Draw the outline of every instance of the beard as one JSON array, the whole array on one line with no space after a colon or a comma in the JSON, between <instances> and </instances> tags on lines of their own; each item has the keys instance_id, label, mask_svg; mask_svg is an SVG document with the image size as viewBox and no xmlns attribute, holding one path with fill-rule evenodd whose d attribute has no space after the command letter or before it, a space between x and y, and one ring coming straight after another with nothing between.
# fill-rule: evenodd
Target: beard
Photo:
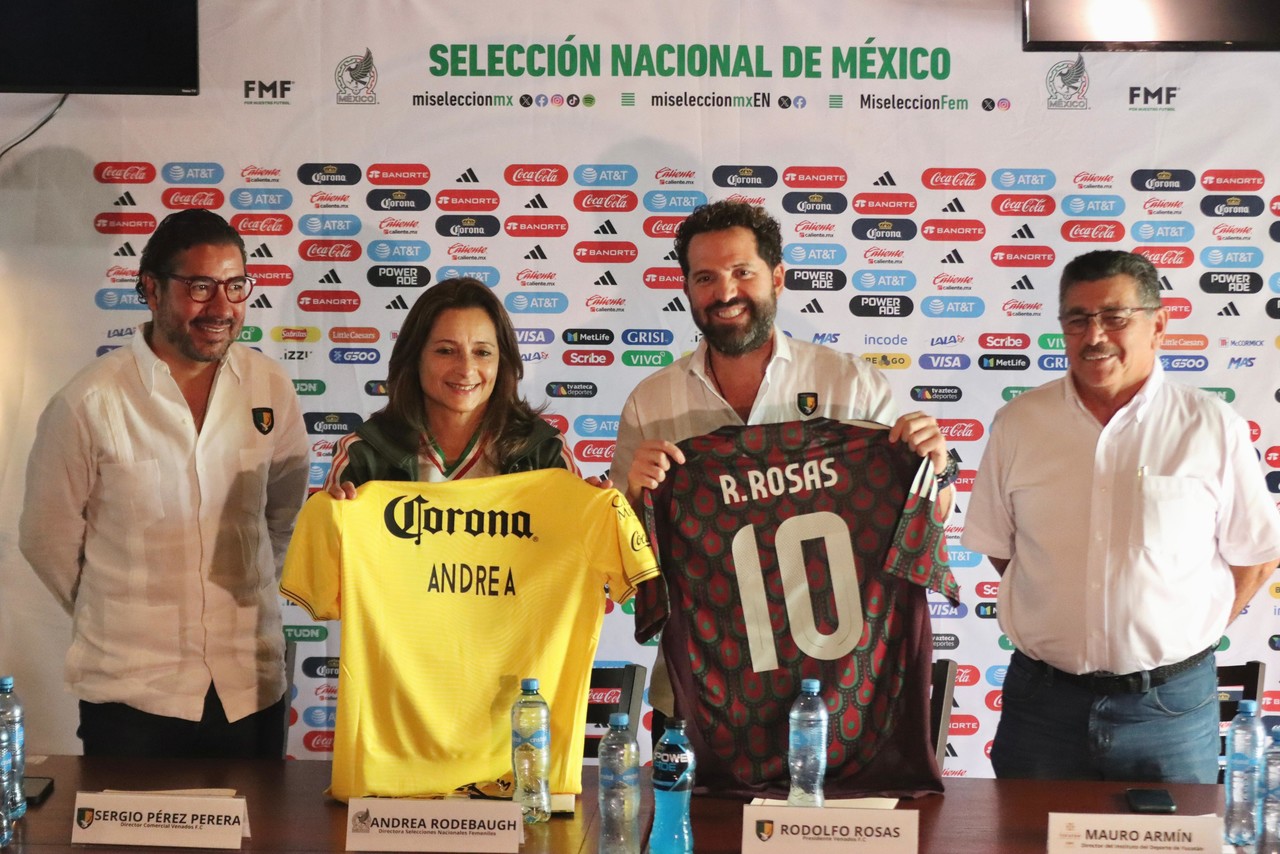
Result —
<instances>
[{"instance_id":1,"label":"beard","mask_svg":"<svg viewBox=\"0 0 1280 854\"><path fill-rule=\"evenodd\" d=\"M737 356L752 352L767 343L770 339L776 314L776 297L772 297L763 304L741 296L726 303L717 303L707 306L703 311L694 313L694 322L712 348L726 355ZM714 323L710 318L712 311L741 304L747 308L747 323L745 327L728 326Z\"/></svg>"}]
</instances>

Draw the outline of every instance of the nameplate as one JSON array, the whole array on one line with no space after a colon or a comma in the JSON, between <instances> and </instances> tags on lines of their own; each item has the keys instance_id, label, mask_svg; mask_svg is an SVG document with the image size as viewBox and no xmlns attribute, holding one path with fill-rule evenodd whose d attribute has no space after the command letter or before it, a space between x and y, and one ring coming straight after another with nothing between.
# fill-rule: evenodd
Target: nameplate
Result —
<instances>
[{"instance_id":1,"label":"nameplate","mask_svg":"<svg viewBox=\"0 0 1280 854\"><path fill-rule=\"evenodd\" d=\"M915 854L918 850L918 810L902 810L823 808L747 805L743 811L742 854L772 854L800 850L818 852L856 852L860 854Z\"/></svg>"},{"instance_id":2,"label":"nameplate","mask_svg":"<svg viewBox=\"0 0 1280 854\"><path fill-rule=\"evenodd\" d=\"M243 797L124 792L82 792L77 792L71 839L72 844L92 844L239 849L248 831L247 807Z\"/></svg>"},{"instance_id":3,"label":"nameplate","mask_svg":"<svg viewBox=\"0 0 1280 854\"><path fill-rule=\"evenodd\" d=\"M1175 852L1179 854L1220 854L1223 850L1223 820L1217 816L1150 816L1131 814L1083 814L1049 813L1047 854L1076 854L1083 851L1108 851Z\"/></svg>"},{"instance_id":4,"label":"nameplate","mask_svg":"<svg viewBox=\"0 0 1280 854\"><path fill-rule=\"evenodd\" d=\"M415 851L494 852L498 854L515 854L523 840L523 822L519 805L509 801L454 799L352 798L348 805L346 851Z\"/></svg>"}]
</instances>

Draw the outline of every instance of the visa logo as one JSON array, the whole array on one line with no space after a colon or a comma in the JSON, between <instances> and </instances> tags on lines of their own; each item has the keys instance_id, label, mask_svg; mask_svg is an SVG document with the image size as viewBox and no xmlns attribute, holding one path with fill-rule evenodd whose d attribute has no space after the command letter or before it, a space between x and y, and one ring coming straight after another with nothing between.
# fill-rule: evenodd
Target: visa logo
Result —
<instances>
[{"instance_id":1,"label":"visa logo","mask_svg":"<svg viewBox=\"0 0 1280 854\"><path fill-rule=\"evenodd\" d=\"M962 354L928 353L920 356L919 363L923 368L931 370L964 370L969 368L971 361L969 355Z\"/></svg>"},{"instance_id":2,"label":"visa logo","mask_svg":"<svg viewBox=\"0 0 1280 854\"><path fill-rule=\"evenodd\" d=\"M968 608L964 603L954 606L949 602L929 602L929 608L930 616L934 619L962 618L966 616L968 612Z\"/></svg>"}]
</instances>

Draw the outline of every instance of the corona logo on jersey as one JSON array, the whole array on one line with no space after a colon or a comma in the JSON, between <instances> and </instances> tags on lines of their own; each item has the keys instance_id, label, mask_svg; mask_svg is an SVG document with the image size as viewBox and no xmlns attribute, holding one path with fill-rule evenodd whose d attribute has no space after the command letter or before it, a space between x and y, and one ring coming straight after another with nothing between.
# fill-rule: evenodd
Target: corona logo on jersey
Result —
<instances>
[{"instance_id":1,"label":"corona logo on jersey","mask_svg":"<svg viewBox=\"0 0 1280 854\"><path fill-rule=\"evenodd\" d=\"M419 495L412 497L401 495L393 498L385 507L384 520L387 530L398 538L414 540L414 545L421 545L423 534L464 533L475 536L501 537L514 536L524 538L532 537L530 513L522 511L483 510L472 508L438 507Z\"/></svg>"}]
</instances>

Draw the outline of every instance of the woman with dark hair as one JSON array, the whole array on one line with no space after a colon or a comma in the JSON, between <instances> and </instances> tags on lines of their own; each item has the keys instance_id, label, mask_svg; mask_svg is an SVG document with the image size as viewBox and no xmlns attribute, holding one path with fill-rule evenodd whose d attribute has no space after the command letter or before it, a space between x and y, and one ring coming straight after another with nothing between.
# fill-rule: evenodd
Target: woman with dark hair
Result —
<instances>
[{"instance_id":1,"label":"woman with dark hair","mask_svg":"<svg viewBox=\"0 0 1280 854\"><path fill-rule=\"evenodd\" d=\"M512 323L497 297L479 280L464 277L445 280L429 288L418 298L404 322L392 350L388 369L386 406L338 444L325 488L336 498L354 496L354 487L371 480L439 482L549 468L578 470L561 434L518 394L523 368Z\"/></svg>"}]
</instances>

